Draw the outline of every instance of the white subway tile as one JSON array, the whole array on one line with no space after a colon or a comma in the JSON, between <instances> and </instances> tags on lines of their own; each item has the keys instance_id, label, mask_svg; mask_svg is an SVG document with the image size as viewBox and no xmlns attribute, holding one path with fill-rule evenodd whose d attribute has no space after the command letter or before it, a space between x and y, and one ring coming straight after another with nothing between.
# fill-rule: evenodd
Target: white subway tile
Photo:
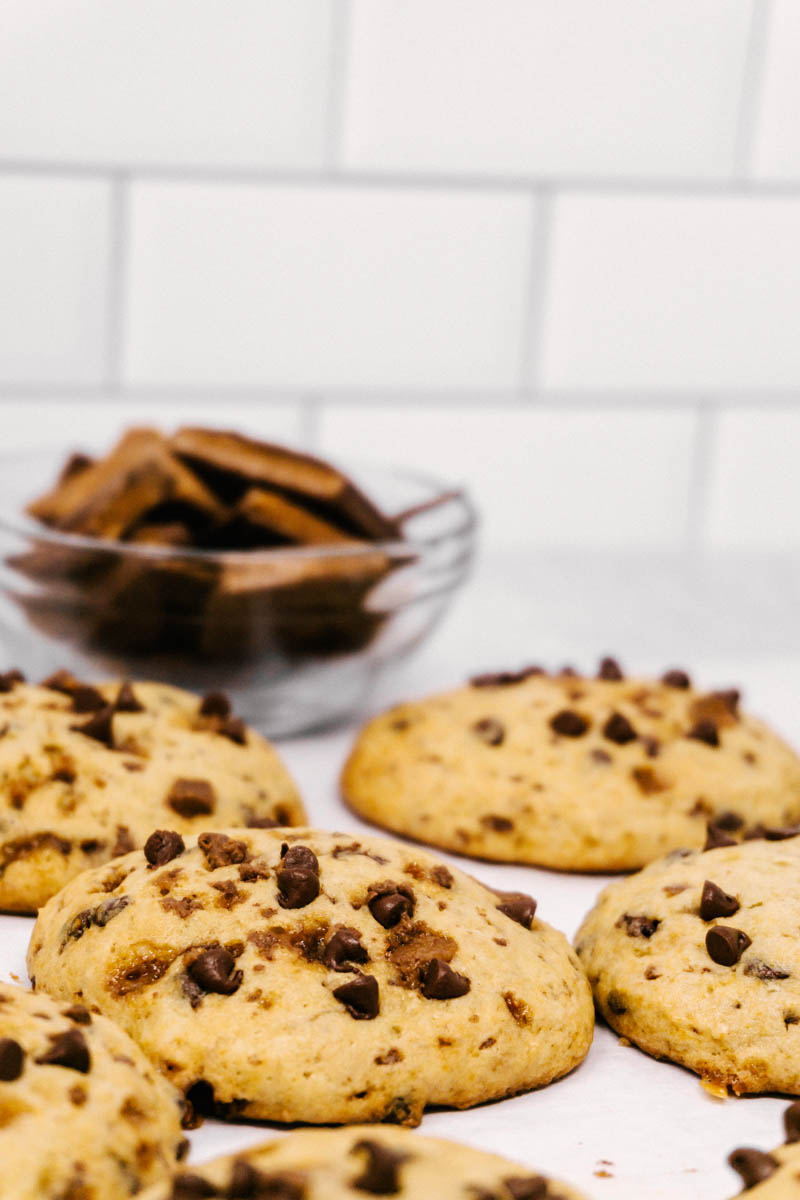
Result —
<instances>
[{"instance_id":1,"label":"white subway tile","mask_svg":"<svg viewBox=\"0 0 800 1200\"><path fill-rule=\"evenodd\" d=\"M175 400L156 395L146 399L134 400L117 396L91 396L77 391L71 395L46 400L10 395L0 400L0 419L2 423L4 449L36 450L83 449L99 452L109 448L115 439L132 426L151 425L168 433L184 424L230 428L259 437L299 446L303 444L300 405L293 401L237 402L228 397L213 400L191 397Z\"/></svg>"},{"instance_id":2,"label":"white subway tile","mask_svg":"<svg viewBox=\"0 0 800 1200\"><path fill-rule=\"evenodd\" d=\"M413 170L653 177L723 177L731 168L751 5L751 0L673 0L663 5L635 0L455 0L354 0L348 77L344 157L348 166Z\"/></svg>"},{"instance_id":3,"label":"white subway tile","mask_svg":"<svg viewBox=\"0 0 800 1200\"><path fill-rule=\"evenodd\" d=\"M590 548L632 546L679 547L685 535L695 417L687 412L611 410L576 411L524 409L495 406L392 406L376 408L332 403L325 406L321 424L321 453L406 466L435 474L448 484L466 484L482 515L482 540L489 549L504 548L579 546Z\"/></svg>"},{"instance_id":4,"label":"white subway tile","mask_svg":"<svg viewBox=\"0 0 800 1200\"><path fill-rule=\"evenodd\" d=\"M800 412L754 408L732 410L719 416L709 483L707 541L715 547L780 551L796 551L800 544Z\"/></svg>"},{"instance_id":5,"label":"white subway tile","mask_svg":"<svg viewBox=\"0 0 800 1200\"><path fill-rule=\"evenodd\" d=\"M104 369L110 217L109 186L99 182L41 177L3 176L0 185L0 380L39 383L61 381L79 383L100 382Z\"/></svg>"},{"instance_id":6,"label":"white subway tile","mask_svg":"<svg viewBox=\"0 0 800 1200\"><path fill-rule=\"evenodd\" d=\"M399 190L142 183L133 190L126 377L137 383L218 383L284 386L432 386L503 387L517 384L533 209L529 199L517 194Z\"/></svg>"},{"instance_id":7,"label":"white subway tile","mask_svg":"<svg viewBox=\"0 0 800 1200\"><path fill-rule=\"evenodd\" d=\"M800 309L800 200L785 197L651 196L589 195L572 193L556 201L541 371L545 387L560 389L731 389L800 387L800 339L797 335L797 314Z\"/></svg>"},{"instance_id":8,"label":"white subway tile","mask_svg":"<svg viewBox=\"0 0 800 1200\"><path fill-rule=\"evenodd\" d=\"M798 69L798 49L800 45L800 6L796 0L772 0L762 90L758 102L754 165L754 172L758 177L768 179L797 179L800 175L800 125L797 120L800 109L800 73Z\"/></svg>"},{"instance_id":9,"label":"white subway tile","mask_svg":"<svg viewBox=\"0 0 800 1200\"><path fill-rule=\"evenodd\" d=\"M5 0L0 7L0 156L14 158L191 164L313 166L322 162L327 94L331 0L138 0L35 0Z\"/></svg>"}]
</instances>

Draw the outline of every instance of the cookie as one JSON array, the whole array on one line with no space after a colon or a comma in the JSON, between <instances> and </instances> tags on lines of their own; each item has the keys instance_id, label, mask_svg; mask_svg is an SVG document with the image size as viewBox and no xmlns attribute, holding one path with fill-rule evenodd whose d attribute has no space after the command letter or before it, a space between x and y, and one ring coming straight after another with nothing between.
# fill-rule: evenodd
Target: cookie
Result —
<instances>
[{"instance_id":1,"label":"cookie","mask_svg":"<svg viewBox=\"0 0 800 1200\"><path fill-rule=\"evenodd\" d=\"M753 1195L756 1200L797 1200L800 1196L800 1102L795 1101L785 1111L783 1117L785 1140L782 1146L769 1153L750 1147L738 1147L728 1157L728 1162L741 1178L743 1191Z\"/></svg>"},{"instance_id":2,"label":"cookie","mask_svg":"<svg viewBox=\"0 0 800 1200\"><path fill-rule=\"evenodd\" d=\"M491 860L528 863L561 869L615 871L637 868L678 846L702 847L708 821L721 820L730 831L800 822L800 760L764 724L739 712L737 691L703 693L691 687L685 672L671 670L658 682L624 678L614 660L604 660L597 678L581 678L570 672L547 676L539 668L478 677L467 687L394 708L368 723L359 736L342 776L343 798L356 813L382 827L455 852Z\"/></svg>"},{"instance_id":3,"label":"cookie","mask_svg":"<svg viewBox=\"0 0 800 1200\"><path fill-rule=\"evenodd\" d=\"M0 1199L5 1200L82 1200L96 1197L105 1200L123 1200L171 1174L187 1146L180 1130L184 1103L178 1092L155 1071L131 1039L107 1019L79 1006L66 1007L47 997L0 982Z\"/></svg>"},{"instance_id":4,"label":"cookie","mask_svg":"<svg viewBox=\"0 0 800 1200\"><path fill-rule=\"evenodd\" d=\"M796 936L800 906L800 837L787 840L756 840L702 852L678 852L607 888L581 926L574 943L593 988L599 1010L616 1031L656 1057L669 1058L693 1070L715 1087L729 1087L737 1094L772 1091L800 1094L800 942Z\"/></svg>"},{"instance_id":5,"label":"cookie","mask_svg":"<svg viewBox=\"0 0 800 1200\"><path fill-rule=\"evenodd\" d=\"M534 917L535 901L518 894L500 895L425 853L382 839L314 831L253 829L181 839L171 832L156 832L141 851L75 879L41 911L33 934L27 963L37 985L69 1002L93 1003L120 1023L202 1112L309 1124L389 1120L415 1125L427 1104L465 1107L543 1085L573 1069L589 1051L594 1014L588 984L564 936Z\"/></svg>"},{"instance_id":6,"label":"cookie","mask_svg":"<svg viewBox=\"0 0 800 1200\"><path fill-rule=\"evenodd\" d=\"M336 1130L299 1131L234 1156L227 1156L201 1166L183 1169L171 1182L151 1188L141 1200L192 1200L200 1196L270 1198L286 1200L362 1200L365 1196L391 1195L410 1200L580 1200L577 1191L507 1159L446 1140L425 1137L402 1129L365 1127Z\"/></svg>"},{"instance_id":7,"label":"cookie","mask_svg":"<svg viewBox=\"0 0 800 1200\"><path fill-rule=\"evenodd\" d=\"M0 910L34 911L80 871L142 846L154 827L167 825L185 834L211 825L296 824L306 816L296 790L275 749L231 714L228 699L218 692L203 699L167 685L148 683L87 685L60 671L40 686L25 684L12 671L0 677Z\"/></svg>"}]
</instances>

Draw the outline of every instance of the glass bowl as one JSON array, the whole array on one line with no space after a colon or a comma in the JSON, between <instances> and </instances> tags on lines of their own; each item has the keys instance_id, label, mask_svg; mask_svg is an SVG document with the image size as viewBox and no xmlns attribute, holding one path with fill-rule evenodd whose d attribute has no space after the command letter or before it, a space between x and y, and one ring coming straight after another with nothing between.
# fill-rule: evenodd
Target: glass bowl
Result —
<instances>
[{"instance_id":1,"label":"glass bowl","mask_svg":"<svg viewBox=\"0 0 800 1200\"><path fill-rule=\"evenodd\" d=\"M467 494L426 476L399 470L344 465L357 484L389 515L404 513L404 540L358 546L304 547L216 552L93 539L52 530L24 514L25 504L53 484L66 457L63 452L0 455L0 661L36 680L62 666L82 678L122 677L164 681L199 692L224 689L231 697L238 715L274 737L302 732L340 720L360 709L379 674L429 635L469 573L475 545L476 515Z\"/></svg>"}]
</instances>

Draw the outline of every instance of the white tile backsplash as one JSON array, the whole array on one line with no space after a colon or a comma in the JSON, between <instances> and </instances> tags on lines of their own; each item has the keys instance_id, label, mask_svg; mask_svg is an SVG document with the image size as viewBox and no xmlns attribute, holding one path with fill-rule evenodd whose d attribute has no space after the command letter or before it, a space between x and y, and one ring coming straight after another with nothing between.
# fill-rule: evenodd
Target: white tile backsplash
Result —
<instances>
[{"instance_id":1,"label":"white tile backsplash","mask_svg":"<svg viewBox=\"0 0 800 1200\"><path fill-rule=\"evenodd\" d=\"M763 549L797 553L800 545L800 412L780 411L769 412L759 408L749 408L719 415L716 444L709 477L709 504L706 535L708 544L716 548Z\"/></svg>"},{"instance_id":2,"label":"white tile backsplash","mask_svg":"<svg viewBox=\"0 0 800 1200\"><path fill-rule=\"evenodd\" d=\"M673 0L663 5L634 0L446 0L353 0L343 159L349 167L535 175L723 178L731 169L752 0Z\"/></svg>"},{"instance_id":3,"label":"white tile backsplash","mask_svg":"<svg viewBox=\"0 0 800 1200\"><path fill-rule=\"evenodd\" d=\"M512 387L518 380L533 208L527 196L426 190L389 193L374 189L147 184L137 185L132 196L126 377L132 383L194 383L315 387Z\"/></svg>"},{"instance_id":4,"label":"white tile backsplash","mask_svg":"<svg viewBox=\"0 0 800 1200\"><path fill-rule=\"evenodd\" d=\"M154 0L5 0L0 5L0 400L5 444L107 443L129 423L236 425L268 438L356 457L380 457L467 480L486 514L485 539L506 546L800 548L794 464L800 460L800 73L800 5L793 0L503 0L177 0L157 6Z\"/></svg>"},{"instance_id":5,"label":"white tile backsplash","mask_svg":"<svg viewBox=\"0 0 800 1200\"><path fill-rule=\"evenodd\" d=\"M800 180L800 124L797 119L800 108L800 73L797 66L800 53L800 4L795 0L771 0L771 18L768 31L764 80L756 128L754 172L758 178Z\"/></svg>"},{"instance_id":6,"label":"white tile backsplash","mask_svg":"<svg viewBox=\"0 0 800 1200\"><path fill-rule=\"evenodd\" d=\"M488 402L473 408L430 405L414 408L401 404L372 408L362 405L325 405L321 418L320 446L323 453L424 469L449 484L467 484L482 516L481 537L488 546L518 549L552 546L676 548L682 544L687 525L695 417L690 412L613 409L601 413L501 407Z\"/></svg>"},{"instance_id":7,"label":"white tile backsplash","mask_svg":"<svg viewBox=\"0 0 800 1200\"><path fill-rule=\"evenodd\" d=\"M96 383L104 377L110 225L110 186L103 182L8 175L0 177L0 381Z\"/></svg>"},{"instance_id":8,"label":"white tile backsplash","mask_svg":"<svg viewBox=\"0 0 800 1200\"><path fill-rule=\"evenodd\" d=\"M0 158L104 162L308 167L322 165L328 93L329 36L332 0L152 0L4 0L0 8Z\"/></svg>"},{"instance_id":9,"label":"white tile backsplash","mask_svg":"<svg viewBox=\"0 0 800 1200\"><path fill-rule=\"evenodd\" d=\"M800 344L795 319L800 307L800 197L669 196L571 193L559 197L555 206L541 384L552 389L736 390L746 388L800 388Z\"/></svg>"}]
</instances>

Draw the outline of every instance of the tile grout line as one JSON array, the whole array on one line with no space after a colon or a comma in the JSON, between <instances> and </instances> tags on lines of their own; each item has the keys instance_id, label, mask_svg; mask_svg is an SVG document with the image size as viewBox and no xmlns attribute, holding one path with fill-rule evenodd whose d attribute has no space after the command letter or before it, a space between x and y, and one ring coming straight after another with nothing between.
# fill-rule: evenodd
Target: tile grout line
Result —
<instances>
[{"instance_id":1,"label":"tile grout line","mask_svg":"<svg viewBox=\"0 0 800 1200\"><path fill-rule=\"evenodd\" d=\"M324 164L326 172L337 173L342 160L346 91L346 84L352 14L350 0L333 0L329 50L329 75L327 95L324 148Z\"/></svg>"},{"instance_id":2,"label":"tile grout line","mask_svg":"<svg viewBox=\"0 0 800 1200\"><path fill-rule=\"evenodd\" d=\"M743 182L752 178L759 111L765 81L769 32L774 13L773 0L752 0L751 18L743 72L733 156L733 182Z\"/></svg>"},{"instance_id":3,"label":"tile grout line","mask_svg":"<svg viewBox=\"0 0 800 1200\"><path fill-rule=\"evenodd\" d=\"M230 402L284 404L303 402L311 397L318 403L323 389L325 402L374 407L390 404L464 406L482 405L490 401L511 408L532 405L542 408L566 408L577 411L601 408L636 411L734 410L750 407L797 410L800 406L800 388L773 389L757 388L712 391L708 389L615 391L607 389L587 390L491 387L473 388L447 387L323 386L312 390L307 386L274 384L230 385L210 382L206 384L126 384L121 381L115 392L120 399L136 403L159 399L179 403L218 399ZM0 380L0 400L31 399L44 401L74 398L76 394L90 402L102 400L108 391L108 384L66 380L52 383L33 383L23 380Z\"/></svg>"},{"instance_id":4,"label":"tile grout line","mask_svg":"<svg viewBox=\"0 0 800 1200\"><path fill-rule=\"evenodd\" d=\"M708 518L710 487L710 478L714 447L717 439L718 411L699 402L695 409L696 422L690 471L684 544L689 552L695 554L703 551L706 547L706 526Z\"/></svg>"},{"instance_id":5,"label":"tile grout line","mask_svg":"<svg viewBox=\"0 0 800 1200\"><path fill-rule=\"evenodd\" d=\"M385 171L357 169L300 169L259 167L217 167L202 164L177 167L155 163L97 162L72 163L49 160L4 159L0 156L0 174L110 179L121 177L173 184L203 184L257 186L359 187L380 189L449 191L463 193L475 191L533 193L546 189L554 191L625 195L789 197L800 198L800 180L782 180L721 177L710 179L679 177L646 177L514 175Z\"/></svg>"},{"instance_id":6,"label":"tile grout line","mask_svg":"<svg viewBox=\"0 0 800 1200\"><path fill-rule=\"evenodd\" d=\"M111 227L107 284L108 290L105 359L106 389L116 396L120 395L122 387L122 351L124 336L125 306L125 293L127 281L129 222L129 203L128 184L124 175L118 175L111 180Z\"/></svg>"},{"instance_id":7,"label":"tile grout line","mask_svg":"<svg viewBox=\"0 0 800 1200\"><path fill-rule=\"evenodd\" d=\"M527 391L535 391L541 375L541 358L548 291L552 245L553 211L554 199L551 190L544 189L532 199L530 209L531 228L527 278L522 309L522 321L519 386L521 396Z\"/></svg>"}]
</instances>

